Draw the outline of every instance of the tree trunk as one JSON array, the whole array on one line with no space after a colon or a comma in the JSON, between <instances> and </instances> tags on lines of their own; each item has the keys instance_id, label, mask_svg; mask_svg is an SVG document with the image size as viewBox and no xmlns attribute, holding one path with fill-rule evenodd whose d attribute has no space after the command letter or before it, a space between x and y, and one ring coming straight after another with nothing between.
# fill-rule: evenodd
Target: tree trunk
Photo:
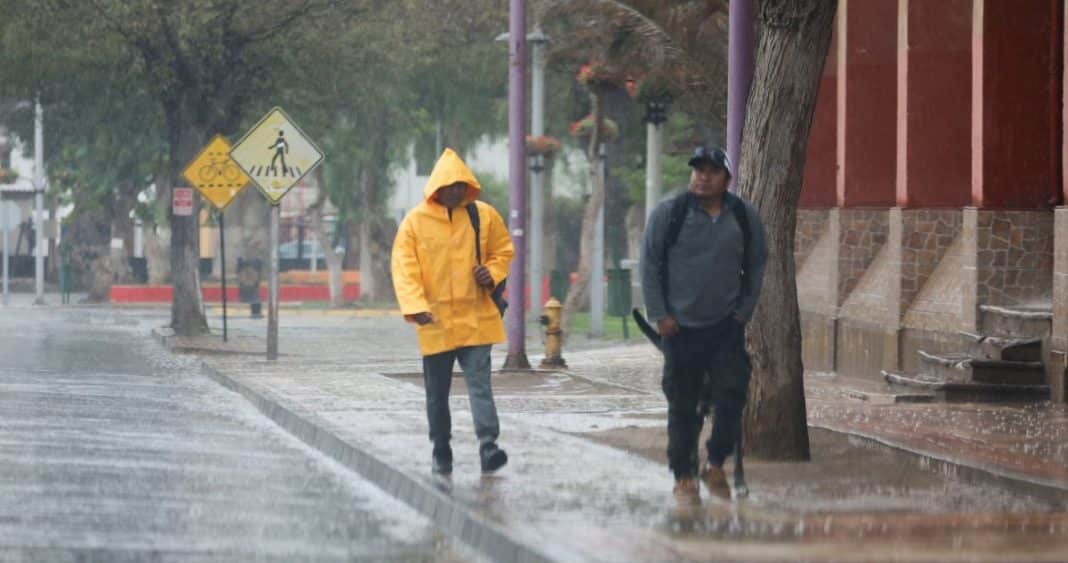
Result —
<instances>
[{"instance_id":1,"label":"tree trunk","mask_svg":"<svg viewBox=\"0 0 1068 563\"><path fill-rule=\"evenodd\" d=\"M626 257L632 259L638 259L640 256L641 243L645 225L645 208L644 203L639 203L633 205L628 208L624 219L626 242Z\"/></svg>"},{"instance_id":2,"label":"tree trunk","mask_svg":"<svg viewBox=\"0 0 1068 563\"><path fill-rule=\"evenodd\" d=\"M360 295L361 301L375 302L378 298L373 265L372 245L371 240L372 234L372 230L369 219L365 218L360 224L359 231L359 265L361 288Z\"/></svg>"},{"instance_id":3,"label":"tree trunk","mask_svg":"<svg viewBox=\"0 0 1068 563\"><path fill-rule=\"evenodd\" d=\"M334 247L333 238L327 231L323 215L323 210L327 200L327 193L323 168L319 167L315 172L319 187L319 194L315 202L307 208L316 237L328 269L328 284L331 307L338 308L344 305L342 272L343 266L343 256L336 252ZM312 260L316 260L313 254Z\"/></svg>"},{"instance_id":4,"label":"tree trunk","mask_svg":"<svg viewBox=\"0 0 1068 563\"><path fill-rule=\"evenodd\" d=\"M561 326L566 339L570 334L574 316L579 306L587 298L592 270L592 261L594 249L594 230L597 223L597 217L604 200L604 186L598 169L600 165L600 133L603 119L599 92L594 91L590 93L591 103L591 114L593 124L587 150L587 159L589 164L588 177L591 193L583 214L577 279L575 283L569 287L562 311Z\"/></svg>"},{"instance_id":5,"label":"tree trunk","mask_svg":"<svg viewBox=\"0 0 1068 563\"><path fill-rule=\"evenodd\" d=\"M360 189L362 200L363 217L359 225L359 265L361 289L361 301L376 301L378 296L374 278L372 249L372 230L371 219L374 215L374 199L373 195L374 185L374 175L371 167L375 165L373 160L362 167L360 174Z\"/></svg>"},{"instance_id":6,"label":"tree trunk","mask_svg":"<svg viewBox=\"0 0 1068 563\"><path fill-rule=\"evenodd\" d=\"M144 250L146 261L146 267L148 275L148 283L152 285L158 285L167 283L170 275L170 263L164 250L164 244L169 245L169 237L165 239L160 233L164 230L162 226L154 226L148 225L144 232Z\"/></svg>"},{"instance_id":7,"label":"tree trunk","mask_svg":"<svg viewBox=\"0 0 1068 563\"><path fill-rule=\"evenodd\" d=\"M382 217L386 216L381 188L388 175L388 157L390 137L383 132L391 129L390 116L387 112L381 125L380 131L369 140L371 151L361 174L362 219L359 231L360 247L359 269L361 273L361 299L373 302L379 301L381 297L380 288L384 286L375 274L383 270L374 266L380 261L384 250L387 255L385 259L388 264L388 250L391 246L392 238L387 241L375 238L376 234L380 235L382 230ZM380 256L376 260L376 250Z\"/></svg>"},{"instance_id":8,"label":"tree trunk","mask_svg":"<svg viewBox=\"0 0 1068 563\"><path fill-rule=\"evenodd\" d=\"M543 236L542 244L543 254L543 267L547 274L551 275L551 272L559 267L556 260L556 242L557 238L556 227L556 207L554 203L554 191L553 174L555 157L549 157L544 160L545 168L545 190L543 195L544 199ZM564 296L552 296L558 299Z\"/></svg>"},{"instance_id":9,"label":"tree trunk","mask_svg":"<svg viewBox=\"0 0 1068 563\"><path fill-rule=\"evenodd\" d=\"M765 271L763 292L748 331L747 343L753 359L753 375L745 424L745 445L757 457L778 460L806 460L810 458L804 393L800 325L795 276L794 249L796 210L800 194L807 142L823 67L829 47L837 2L833 0L797 0L790 2L765 0L754 76L744 128L738 191L758 208L767 231L769 255Z\"/></svg>"},{"instance_id":10,"label":"tree trunk","mask_svg":"<svg viewBox=\"0 0 1068 563\"><path fill-rule=\"evenodd\" d=\"M172 205L169 214L171 234L170 246L171 278L173 290L171 313L171 327L177 335L190 336L207 333L208 328L203 306L199 273L199 246L198 205L194 204L192 216L174 216ZM193 103L181 99L174 106L167 108L167 122L170 148L169 173L161 183L160 195L170 203L174 186L186 185L182 182L181 169L195 156L203 139L192 122L191 113L185 107Z\"/></svg>"},{"instance_id":11,"label":"tree trunk","mask_svg":"<svg viewBox=\"0 0 1068 563\"><path fill-rule=\"evenodd\" d=\"M342 286L342 257L333 249L332 238L327 231L325 222L323 218L323 206L325 202L325 196L321 196L320 201L309 207L313 228L328 269L328 283L331 307L337 308L344 305Z\"/></svg>"}]
</instances>

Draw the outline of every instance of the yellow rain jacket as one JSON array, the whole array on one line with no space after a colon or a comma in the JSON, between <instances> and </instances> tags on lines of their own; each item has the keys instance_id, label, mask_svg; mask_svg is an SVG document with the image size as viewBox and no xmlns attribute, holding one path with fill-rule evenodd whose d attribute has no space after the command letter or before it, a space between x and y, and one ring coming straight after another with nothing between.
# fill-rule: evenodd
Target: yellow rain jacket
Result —
<instances>
[{"instance_id":1,"label":"yellow rain jacket","mask_svg":"<svg viewBox=\"0 0 1068 563\"><path fill-rule=\"evenodd\" d=\"M430 312L435 322L416 328L423 356L432 355L464 347L499 343L505 340L504 326L498 309L491 297L491 290L481 288L475 281L474 270L477 263L473 228L466 208L467 204L476 200L481 191L480 184L459 156L447 148L437 162L424 189L424 201L407 214L400 226L393 245L391 267L395 292L402 312L409 321L417 313ZM507 276L514 251L505 223L493 207L477 200L483 262L496 284ZM457 182L464 182L469 186L463 204L452 211L436 202L434 196L438 190Z\"/></svg>"}]
</instances>

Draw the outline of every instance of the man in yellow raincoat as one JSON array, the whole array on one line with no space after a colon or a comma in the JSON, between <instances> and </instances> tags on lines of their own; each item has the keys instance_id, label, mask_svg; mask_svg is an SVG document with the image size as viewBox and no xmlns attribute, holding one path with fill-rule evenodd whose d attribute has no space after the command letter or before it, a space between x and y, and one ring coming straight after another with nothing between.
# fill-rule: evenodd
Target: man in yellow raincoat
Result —
<instances>
[{"instance_id":1,"label":"man in yellow raincoat","mask_svg":"<svg viewBox=\"0 0 1068 563\"><path fill-rule=\"evenodd\" d=\"M405 319L415 324L421 349L430 439L433 443L432 468L436 474L448 475L452 472L451 421L448 400L454 362L458 361L465 377L476 432L480 445L480 459L483 472L495 471L507 463L507 455L497 444L499 424L490 381L490 353L492 345L506 340L500 311L491 296L493 289L505 279L515 250L503 220L492 206L476 200L481 191L480 184L459 156L447 148L436 164L424 190L424 201L407 214L399 228L392 251L392 274L396 296ZM476 210L479 221L479 247L476 251L476 231L470 213Z\"/></svg>"}]
</instances>

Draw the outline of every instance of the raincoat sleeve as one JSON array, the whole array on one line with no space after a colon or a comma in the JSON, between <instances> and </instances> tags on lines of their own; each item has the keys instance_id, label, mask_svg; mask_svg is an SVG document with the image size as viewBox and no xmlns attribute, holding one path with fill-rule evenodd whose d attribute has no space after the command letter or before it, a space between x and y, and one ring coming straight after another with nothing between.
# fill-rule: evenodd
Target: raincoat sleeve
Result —
<instances>
[{"instance_id":1,"label":"raincoat sleeve","mask_svg":"<svg viewBox=\"0 0 1068 563\"><path fill-rule=\"evenodd\" d=\"M426 298L422 282L422 273L416 251L417 245L416 236L410 219L406 218L399 229L394 242L391 259L391 269L395 292L402 314L406 316L424 312L430 312L430 308Z\"/></svg>"},{"instance_id":2,"label":"raincoat sleeve","mask_svg":"<svg viewBox=\"0 0 1068 563\"><path fill-rule=\"evenodd\" d=\"M489 271L494 281L495 286L508 276L510 265L515 253L513 244L503 220L493 207L486 205L489 228L487 232L487 243L484 264Z\"/></svg>"}]
</instances>

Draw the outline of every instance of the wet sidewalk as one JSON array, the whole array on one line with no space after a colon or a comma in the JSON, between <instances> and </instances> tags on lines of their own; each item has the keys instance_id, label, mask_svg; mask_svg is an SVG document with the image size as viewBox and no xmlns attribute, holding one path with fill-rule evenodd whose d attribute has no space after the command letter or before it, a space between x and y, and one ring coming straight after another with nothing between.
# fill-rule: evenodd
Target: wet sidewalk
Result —
<instances>
[{"instance_id":1,"label":"wet sidewalk","mask_svg":"<svg viewBox=\"0 0 1068 563\"><path fill-rule=\"evenodd\" d=\"M663 460L666 407L659 389L659 357L651 347L638 343L583 348L566 356L571 369L566 373L500 374L493 380L502 422L501 444L510 452L511 463L496 476L481 476L462 377L454 380L452 401L456 468L450 482L431 476L418 351L411 330L397 319L293 318L283 320L279 361L270 363L257 356L219 353L214 338L167 341L178 349L213 348L203 358L218 380L243 394L286 429L401 498L495 560L687 561L812 559L857 560L1063 560L1068 554L1068 494L1061 494L1064 467L1064 409L1030 409L1014 419L1019 407L964 406L950 411L946 405L876 404L853 397L831 378L813 378L809 393L811 424L853 434L814 430L811 464L747 462L752 498L733 504L708 501L699 510L677 511L670 495L672 480ZM240 320L231 326L243 352L254 353L263 333L258 321ZM926 430L920 457L879 443L908 448L905 420ZM962 442L983 429L971 423L986 417L997 423L998 438ZM987 476L991 466L1022 473L1032 484ZM1011 463L1017 449L1045 463ZM1028 430L1013 441L1015 420L1028 422ZM976 466L975 474L960 475L956 463Z\"/></svg>"}]
</instances>

